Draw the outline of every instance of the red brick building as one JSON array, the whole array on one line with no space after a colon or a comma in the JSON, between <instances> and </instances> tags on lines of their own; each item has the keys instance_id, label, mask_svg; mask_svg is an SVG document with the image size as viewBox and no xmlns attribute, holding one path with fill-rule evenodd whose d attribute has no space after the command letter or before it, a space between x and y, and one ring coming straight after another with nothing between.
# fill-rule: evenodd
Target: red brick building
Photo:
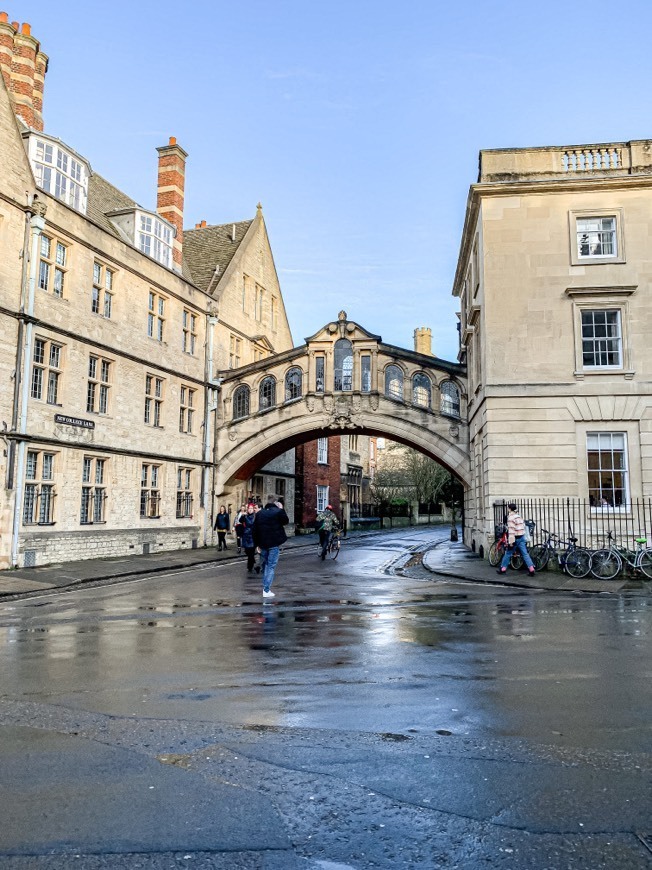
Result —
<instances>
[{"instance_id":1,"label":"red brick building","mask_svg":"<svg viewBox=\"0 0 652 870\"><path fill-rule=\"evenodd\" d=\"M340 478L341 439L339 435L315 440L296 447L296 473L295 522L298 527L309 528L313 526L317 512L330 503L337 515L341 517L340 494Z\"/></svg>"}]
</instances>

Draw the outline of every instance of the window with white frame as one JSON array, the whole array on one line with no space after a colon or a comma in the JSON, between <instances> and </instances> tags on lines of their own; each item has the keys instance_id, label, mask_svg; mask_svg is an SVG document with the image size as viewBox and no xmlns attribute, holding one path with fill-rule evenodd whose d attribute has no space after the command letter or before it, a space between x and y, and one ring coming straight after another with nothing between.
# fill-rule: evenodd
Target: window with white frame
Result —
<instances>
[{"instance_id":1,"label":"window with white frame","mask_svg":"<svg viewBox=\"0 0 652 870\"><path fill-rule=\"evenodd\" d=\"M180 466L177 470L176 518L192 518L193 499L192 488L192 469Z\"/></svg>"},{"instance_id":2,"label":"window with white frame","mask_svg":"<svg viewBox=\"0 0 652 870\"><path fill-rule=\"evenodd\" d=\"M569 216L571 259L573 265L625 262L624 252L623 209L617 208L612 210L591 212L585 211L571 211Z\"/></svg>"},{"instance_id":3,"label":"window with white frame","mask_svg":"<svg viewBox=\"0 0 652 870\"><path fill-rule=\"evenodd\" d=\"M158 341L163 341L164 332L166 299L153 291L149 291L148 296L148 309L147 332L148 336Z\"/></svg>"},{"instance_id":4,"label":"window with white frame","mask_svg":"<svg viewBox=\"0 0 652 870\"><path fill-rule=\"evenodd\" d=\"M163 265L170 268L172 259L173 228L168 223L150 214L137 212L137 244L140 250Z\"/></svg>"},{"instance_id":5,"label":"window with white frame","mask_svg":"<svg viewBox=\"0 0 652 870\"><path fill-rule=\"evenodd\" d=\"M84 525L93 524L100 524L105 522L105 514L107 494L106 490L107 468L107 459L88 456L84 456L82 462L82 483L81 490L80 523Z\"/></svg>"},{"instance_id":6,"label":"window with white frame","mask_svg":"<svg viewBox=\"0 0 652 870\"><path fill-rule=\"evenodd\" d=\"M320 464L328 464L328 438L317 438L317 462Z\"/></svg>"},{"instance_id":7,"label":"window with white frame","mask_svg":"<svg viewBox=\"0 0 652 870\"><path fill-rule=\"evenodd\" d=\"M577 242L577 251L579 259L596 258L611 258L617 256L616 216L607 217L589 217L577 218L576 228Z\"/></svg>"},{"instance_id":8,"label":"window with white frame","mask_svg":"<svg viewBox=\"0 0 652 870\"><path fill-rule=\"evenodd\" d=\"M329 492L329 487L324 485L317 485L316 490L316 508L318 512L324 511L328 504Z\"/></svg>"},{"instance_id":9,"label":"window with white frame","mask_svg":"<svg viewBox=\"0 0 652 870\"><path fill-rule=\"evenodd\" d=\"M620 309L583 309L581 313L582 347L582 360L584 368L622 367L622 343L621 314Z\"/></svg>"},{"instance_id":10,"label":"window with white frame","mask_svg":"<svg viewBox=\"0 0 652 870\"><path fill-rule=\"evenodd\" d=\"M62 374L62 358L63 346L46 339L38 337L34 341L34 347L30 391L31 398L41 400L45 399L47 404L59 405L60 381Z\"/></svg>"},{"instance_id":11,"label":"window with white frame","mask_svg":"<svg viewBox=\"0 0 652 870\"><path fill-rule=\"evenodd\" d=\"M89 358L89 364L87 390L87 401L86 410L91 413L108 414L111 369L112 361L91 354Z\"/></svg>"},{"instance_id":12,"label":"window with white frame","mask_svg":"<svg viewBox=\"0 0 652 870\"><path fill-rule=\"evenodd\" d=\"M26 467L22 519L24 525L48 525L53 523L55 492L54 480L55 466L55 454L50 452L33 450L28 450L26 460Z\"/></svg>"},{"instance_id":13,"label":"window with white frame","mask_svg":"<svg viewBox=\"0 0 652 870\"><path fill-rule=\"evenodd\" d=\"M195 353L197 338L197 315L187 309L183 309L182 322L183 326L182 333L182 351L193 356Z\"/></svg>"},{"instance_id":14,"label":"window with white frame","mask_svg":"<svg viewBox=\"0 0 652 870\"><path fill-rule=\"evenodd\" d=\"M38 278L37 282L40 289L50 293L55 297L63 298L67 272L68 248L59 239L41 233L40 242L40 253Z\"/></svg>"},{"instance_id":15,"label":"window with white frame","mask_svg":"<svg viewBox=\"0 0 652 870\"><path fill-rule=\"evenodd\" d=\"M591 506L597 508L611 507L616 508L624 507L629 502L629 489L626 432L588 432L587 437L587 461L589 498Z\"/></svg>"},{"instance_id":16,"label":"window with white frame","mask_svg":"<svg viewBox=\"0 0 652 870\"><path fill-rule=\"evenodd\" d=\"M92 313L102 316L108 319L112 317L114 272L110 269L99 262L95 261L93 267L92 305L91 306Z\"/></svg>"},{"instance_id":17,"label":"window with white frame","mask_svg":"<svg viewBox=\"0 0 652 870\"><path fill-rule=\"evenodd\" d=\"M150 374L147 374L145 381L145 401L144 420L145 424L157 427L162 427L163 382L163 379Z\"/></svg>"},{"instance_id":18,"label":"window with white frame","mask_svg":"<svg viewBox=\"0 0 652 870\"><path fill-rule=\"evenodd\" d=\"M350 434L348 437L348 446L350 451L358 453L358 434Z\"/></svg>"},{"instance_id":19,"label":"window with white frame","mask_svg":"<svg viewBox=\"0 0 652 870\"><path fill-rule=\"evenodd\" d=\"M160 502L161 498L160 489L160 477L161 469L160 465L146 463L141 466L140 514L141 518L160 518Z\"/></svg>"},{"instance_id":20,"label":"window with white frame","mask_svg":"<svg viewBox=\"0 0 652 870\"><path fill-rule=\"evenodd\" d=\"M64 148L61 144L48 138L32 134L29 138L28 152L31 160L37 185L44 190L82 213L86 213L88 186L90 166L83 158L71 151Z\"/></svg>"},{"instance_id":21,"label":"window with white frame","mask_svg":"<svg viewBox=\"0 0 652 870\"><path fill-rule=\"evenodd\" d=\"M196 394L196 390L181 384L180 391L180 403L179 432L189 434L193 433L195 407Z\"/></svg>"}]
</instances>

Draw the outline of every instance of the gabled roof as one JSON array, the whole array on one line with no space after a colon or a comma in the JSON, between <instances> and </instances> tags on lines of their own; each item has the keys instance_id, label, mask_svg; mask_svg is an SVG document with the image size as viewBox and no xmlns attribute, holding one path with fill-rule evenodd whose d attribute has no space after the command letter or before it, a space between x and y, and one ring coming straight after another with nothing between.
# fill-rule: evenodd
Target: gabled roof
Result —
<instances>
[{"instance_id":1,"label":"gabled roof","mask_svg":"<svg viewBox=\"0 0 652 870\"><path fill-rule=\"evenodd\" d=\"M234 223L207 226L184 231L184 263L188 268L194 282L200 289L207 291L210 286L214 287L216 283L214 279L215 269L219 265L219 277L221 278L239 247L254 220L247 220Z\"/></svg>"}]
</instances>

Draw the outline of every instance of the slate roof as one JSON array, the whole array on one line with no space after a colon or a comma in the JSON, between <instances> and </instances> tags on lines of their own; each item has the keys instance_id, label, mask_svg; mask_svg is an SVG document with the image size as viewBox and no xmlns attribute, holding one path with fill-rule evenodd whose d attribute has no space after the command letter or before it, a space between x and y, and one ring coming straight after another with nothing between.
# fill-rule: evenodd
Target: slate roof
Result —
<instances>
[{"instance_id":1,"label":"slate roof","mask_svg":"<svg viewBox=\"0 0 652 870\"><path fill-rule=\"evenodd\" d=\"M211 283L216 266L219 265L219 277L221 278L254 220L247 220L234 223L219 225L211 225L184 231L183 249L184 253L184 265L188 267L194 283L201 289L206 291ZM235 240L231 237L235 226Z\"/></svg>"},{"instance_id":2,"label":"slate roof","mask_svg":"<svg viewBox=\"0 0 652 870\"><path fill-rule=\"evenodd\" d=\"M99 174L95 173L90 175L87 206L87 217L102 228L116 237L124 240L111 221L106 215L111 212L123 209L144 208L135 201L114 186ZM193 283L191 274L184 257L184 261L182 265L182 276L187 280ZM154 213L151 209L146 208L143 210Z\"/></svg>"}]
</instances>

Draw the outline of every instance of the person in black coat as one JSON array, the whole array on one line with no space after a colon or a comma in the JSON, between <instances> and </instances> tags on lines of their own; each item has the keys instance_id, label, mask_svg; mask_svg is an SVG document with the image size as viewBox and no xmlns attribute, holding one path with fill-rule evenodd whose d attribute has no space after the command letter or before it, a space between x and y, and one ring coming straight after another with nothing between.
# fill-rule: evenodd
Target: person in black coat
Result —
<instances>
[{"instance_id":1,"label":"person in black coat","mask_svg":"<svg viewBox=\"0 0 652 870\"><path fill-rule=\"evenodd\" d=\"M214 528L217 532L218 540L218 551L227 550L226 537L227 532L230 530L230 517L224 505L221 505L215 521Z\"/></svg>"},{"instance_id":2,"label":"person in black coat","mask_svg":"<svg viewBox=\"0 0 652 870\"><path fill-rule=\"evenodd\" d=\"M253 536L253 528L256 515L255 506L250 503L246 509L246 513L242 515L242 524L241 540L247 559L247 569L248 573L253 573L255 565L255 546Z\"/></svg>"},{"instance_id":3,"label":"person in black coat","mask_svg":"<svg viewBox=\"0 0 652 870\"><path fill-rule=\"evenodd\" d=\"M263 598L270 598L274 597L271 587L279 557L279 547L288 539L283 527L289 523L289 518L277 496L270 495L264 508L256 513L253 529L254 545L260 548L260 564L263 574Z\"/></svg>"}]
</instances>

